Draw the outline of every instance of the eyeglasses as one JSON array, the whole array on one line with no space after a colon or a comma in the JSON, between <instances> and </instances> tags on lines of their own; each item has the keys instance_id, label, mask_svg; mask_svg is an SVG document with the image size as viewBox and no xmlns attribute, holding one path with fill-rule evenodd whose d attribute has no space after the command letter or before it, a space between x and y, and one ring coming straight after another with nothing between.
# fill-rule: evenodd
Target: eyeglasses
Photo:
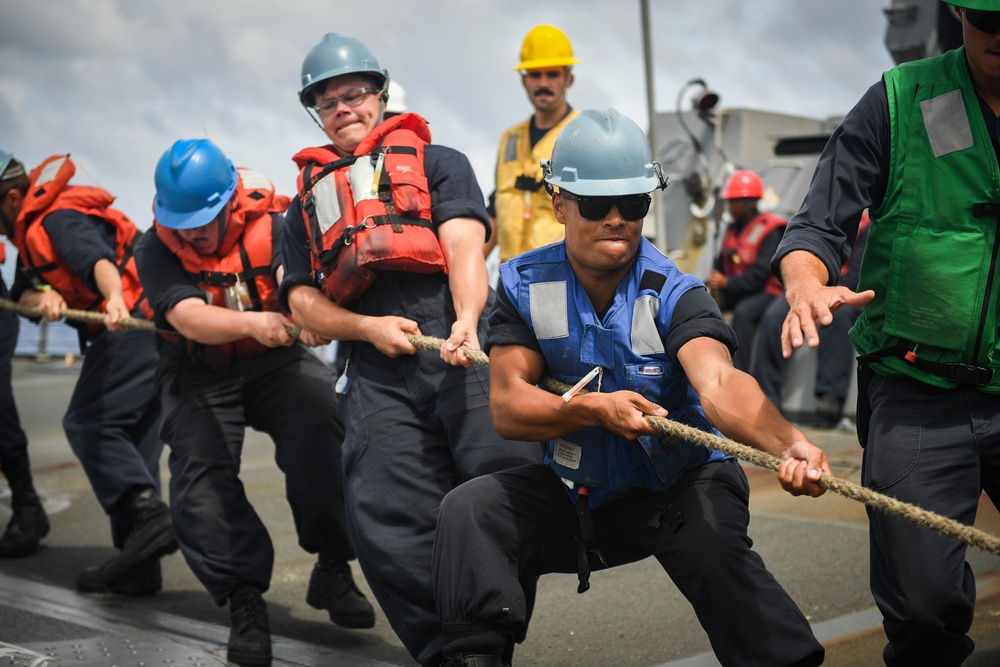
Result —
<instances>
[{"instance_id":1,"label":"eyeglasses","mask_svg":"<svg viewBox=\"0 0 1000 667\"><path fill-rule=\"evenodd\" d=\"M1000 11L993 11L966 9L964 13L968 23L978 30L987 34L993 35L1000 31Z\"/></svg>"},{"instance_id":2,"label":"eyeglasses","mask_svg":"<svg viewBox=\"0 0 1000 667\"><path fill-rule=\"evenodd\" d=\"M651 202L651 196L645 193L620 196L610 196L588 197L580 196L562 189L559 194L564 198L577 201L580 214L583 218L593 221L602 221L609 215L612 208L617 208L623 219L630 221L638 221L643 219L648 212Z\"/></svg>"},{"instance_id":3,"label":"eyeglasses","mask_svg":"<svg viewBox=\"0 0 1000 667\"><path fill-rule=\"evenodd\" d=\"M327 116L334 112L341 102L351 108L357 107L365 100L368 95L382 92L379 89L366 87L362 87L349 90L341 96L321 99L314 108L317 113L322 117Z\"/></svg>"}]
</instances>

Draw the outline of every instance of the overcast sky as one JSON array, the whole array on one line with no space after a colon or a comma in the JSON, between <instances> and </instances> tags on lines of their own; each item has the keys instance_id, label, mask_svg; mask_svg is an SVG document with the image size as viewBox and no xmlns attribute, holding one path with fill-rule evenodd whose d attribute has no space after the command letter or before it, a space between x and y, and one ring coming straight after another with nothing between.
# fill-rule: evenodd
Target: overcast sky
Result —
<instances>
[{"instance_id":1,"label":"overcast sky","mask_svg":"<svg viewBox=\"0 0 1000 667\"><path fill-rule=\"evenodd\" d=\"M79 182L98 184L118 197L117 205L142 228L150 226L154 168L158 157L178 138L209 137L238 164L262 171L286 194L293 194L296 171L290 156L303 147L327 142L297 101L301 63L307 51L329 31L360 38L407 91L410 107L429 119L435 142L452 146L469 155L485 194L491 190L498 137L505 128L528 116L531 110L513 68L525 33L540 22L556 25L567 33L581 62L568 100L577 108L616 108L647 128L640 0L439 0L433 1L367 0L0 0L0 148L11 151L30 168L51 154L70 152L77 164ZM891 0L650 0L657 111L673 111L684 82L701 77L721 95L723 107L769 110L820 118L844 114L892 62L884 44L885 23L882 10Z\"/></svg>"}]
</instances>

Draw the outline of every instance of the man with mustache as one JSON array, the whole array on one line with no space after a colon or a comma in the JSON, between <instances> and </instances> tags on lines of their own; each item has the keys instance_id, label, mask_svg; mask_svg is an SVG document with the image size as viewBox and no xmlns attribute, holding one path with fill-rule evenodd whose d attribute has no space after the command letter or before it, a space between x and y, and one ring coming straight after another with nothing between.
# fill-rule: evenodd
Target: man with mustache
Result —
<instances>
[{"instance_id":1,"label":"man with mustache","mask_svg":"<svg viewBox=\"0 0 1000 667\"><path fill-rule=\"evenodd\" d=\"M531 30L524 39L521 51L521 61L514 69L520 72L522 84L534 109L531 117L505 131L501 137L497 161L495 200L489 212L494 220L496 231L483 250L487 256L498 243L501 263L520 253L563 239L563 229L554 216L550 199L542 186L540 161L550 158L554 141L562 129L577 113L568 103L566 94L574 79L571 66L580 62L574 57L571 43L560 29L550 25L538 25Z\"/></svg>"}]
</instances>

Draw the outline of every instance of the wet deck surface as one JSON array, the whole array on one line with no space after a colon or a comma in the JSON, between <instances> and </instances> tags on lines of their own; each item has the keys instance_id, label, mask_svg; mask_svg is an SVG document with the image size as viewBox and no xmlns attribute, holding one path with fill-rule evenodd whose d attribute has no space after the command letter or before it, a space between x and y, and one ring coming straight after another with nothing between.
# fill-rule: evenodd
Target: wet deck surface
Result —
<instances>
[{"instance_id":1,"label":"wet deck surface","mask_svg":"<svg viewBox=\"0 0 1000 667\"><path fill-rule=\"evenodd\" d=\"M36 482L50 512L52 531L39 551L26 558L0 561L0 641L57 656L64 667L123 667L133 665L224 665L229 611L216 607L177 553L163 560L164 590L150 597L78 594L72 586L78 569L112 557L108 524L62 434L61 418L77 376L77 369L56 361L44 364L18 358L15 362L15 395L29 439ZM884 636L868 588L867 521L862 504L831 494L818 499L793 498L781 491L770 471L748 468L752 488L750 533L769 568L806 614L827 650L827 665L850 667L880 664ZM717 665L708 642L689 607L654 561L647 561L593 575L591 592L577 596L575 576L552 575L543 579L528 641L517 649L514 663L519 667L587 667L610 664L643 667ZM348 666L414 665L381 614L373 630L349 631L330 625L325 613L310 608L303 599L314 559L297 547L281 475L273 463L273 448L265 436L249 431L244 451L243 478L250 498L271 532L277 555L271 590L266 593L274 644L275 665ZM980 588L977 615L972 634L978 649L965 665L981 667L1000 665L1000 557L970 548L969 555ZM852 432L806 429L815 442L825 448L836 473L858 482L861 451ZM976 527L1000 536L1000 515L984 498ZM5 523L10 512L6 489L0 482L0 526ZM356 580L368 592L355 564Z\"/></svg>"}]
</instances>

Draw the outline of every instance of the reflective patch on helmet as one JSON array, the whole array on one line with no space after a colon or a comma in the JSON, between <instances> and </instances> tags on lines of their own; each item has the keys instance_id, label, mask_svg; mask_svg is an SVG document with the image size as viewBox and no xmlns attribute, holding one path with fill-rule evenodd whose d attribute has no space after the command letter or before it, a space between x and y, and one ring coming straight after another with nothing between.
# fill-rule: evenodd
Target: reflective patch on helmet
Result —
<instances>
[{"instance_id":1,"label":"reflective patch on helmet","mask_svg":"<svg viewBox=\"0 0 1000 667\"><path fill-rule=\"evenodd\" d=\"M557 463L567 468L575 470L579 469L582 457L582 447L566 440L560 438L556 440L553 453L553 460Z\"/></svg>"},{"instance_id":2,"label":"reflective patch on helmet","mask_svg":"<svg viewBox=\"0 0 1000 667\"><path fill-rule=\"evenodd\" d=\"M655 319L660 305L659 299L651 295L639 297L634 303L633 308L631 330L631 347L635 354L644 356L664 353L664 346L659 334Z\"/></svg>"},{"instance_id":3,"label":"reflective patch on helmet","mask_svg":"<svg viewBox=\"0 0 1000 667\"><path fill-rule=\"evenodd\" d=\"M529 297L530 315L535 335L538 340L544 340L568 337L567 293L565 281L556 282L534 283L529 286Z\"/></svg>"},{"instance_id":4,"label":"reflective patch on helmet","mask_svg":"<svg viewBox=\"0 0 1000 667\"><path fill-rule=\"evenodd\" d=\"M373 188L373 184L376 178L376 172L371 160L366 158L356 160L348 169L347 177L350 184L354 202L356 204L364 200L373 199L378 199L377 188Z\"/></svg>"},{"instance_id":5,"label":"reflective patch on helmet","mask_svg":"<svg viewBox=\"0 0 1000 667\"><path fill-rule=\"evenodd\" d=\"M955 90L920 103L925 127L935 158L972 147L974 142L961 90Z\"/></svg>"},{"instance_id":6,"label":"reflective patch on helmet","mask_svg":"<svg viewBox=\"0 0 1000 667\"><path fill-rule=\"evenodd\" d=\"M55 179L59 171L63 165L69 158L68 156L64 156L59 159L54 160L50 163L46 165L40 173L35 183L35 187L42 187Z\"/></svg>"},{"instance_id":7,"label":"reflective patch on helmet","mask_svg":"<svg viewBox=\"0 0 1000 667\"><path fill-rule=\"evenodd\" d=\"M331 173L316 183L312 189L315 206L315 216L321 232L326 233L341 217L341 209L336 184L335 174Z\"/></svg>"},{"instance_id":8,"label":"reflective patch on helmet","mask_svg":"<svg viewBox=\"0 0 1000 667\"><path fill-rule=\"evenodd\" d=\"M519 138L516 134L508 136L504 152L504 162L510 162L517 159L517 146Z\"/></svg>"}]
</instances>

